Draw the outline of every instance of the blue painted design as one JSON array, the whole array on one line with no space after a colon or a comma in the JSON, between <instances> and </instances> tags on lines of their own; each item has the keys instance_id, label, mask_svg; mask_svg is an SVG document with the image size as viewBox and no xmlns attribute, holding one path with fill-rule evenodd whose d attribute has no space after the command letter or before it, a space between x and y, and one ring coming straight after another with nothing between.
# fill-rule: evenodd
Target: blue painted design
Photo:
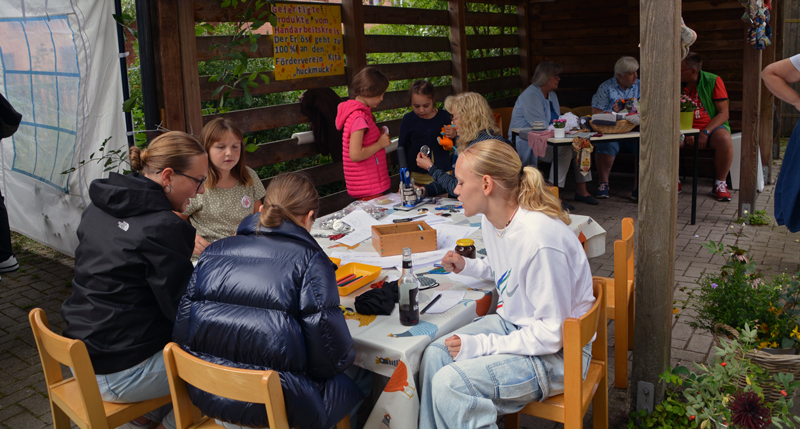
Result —
<instances>
[{"instance_id":1,"label":"blue painted design","mask_svg":"<svg viewBox=\"0 0 800 429\"><path fill-rule=\"evenodd\" d=\"M400 337L408 337L426 335L430 336L431 339L434 339L438 330L438 326L430 322L420 321L418 324L410 328L406 331L402 333L398 334L391 334L391 337L399 338Z\"/></svg>"},{"instance_id":2,"label":"blue painted design","mask_svg":"<svg viewBox=\"0 0 800 429\"><path fill-rule=\"evenodd\" d=\"M20 131L11 138L13 150L12 170L44 182L65 193L69 191L69 175L62 175L61 171L69 169L74 159L78 125L78 110L81 101L80 86L81 80L75 35L67 15L33 18L0 18L0 27L8 34L17 34L17 38L0 39L0 68L3 74L3 92L12 103L19 103L25 116ZM46 38L50 39L51 45L40 45ZM24 37L25 45L21 44Z\"/></svg>"}]
</instances>

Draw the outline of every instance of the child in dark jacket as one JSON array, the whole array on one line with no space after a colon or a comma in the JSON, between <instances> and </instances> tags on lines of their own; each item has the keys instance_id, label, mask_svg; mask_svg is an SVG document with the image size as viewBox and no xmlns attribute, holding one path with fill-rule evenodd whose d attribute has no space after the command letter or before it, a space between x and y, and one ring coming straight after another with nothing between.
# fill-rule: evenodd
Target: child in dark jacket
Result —
<instances>
[{"instance_id":1,"label":"child in dark jacket","mask_svg":"<svg viewBox=\"0 0 800 429\"><path fill-rule=\"evenodd\" d=\"M444 109L437 109L435 105L435 88L430 82L423 80L416 80L409 89L411 104L413 111L404 115L400 126L399 137L399 147L405 148L406 164L411 172L411 176L417 185L426 185L433 180L427 171L416 165L416 156L422 146L427 145L431 150L430 154L433 164L444 171L452 170L450 153L439 144L437 138L440 134L443 127L451 124L450 113ZM446 134L450 139L455 138L456 134L455 130L447 127Z\"/></svg>"}]
</instances>

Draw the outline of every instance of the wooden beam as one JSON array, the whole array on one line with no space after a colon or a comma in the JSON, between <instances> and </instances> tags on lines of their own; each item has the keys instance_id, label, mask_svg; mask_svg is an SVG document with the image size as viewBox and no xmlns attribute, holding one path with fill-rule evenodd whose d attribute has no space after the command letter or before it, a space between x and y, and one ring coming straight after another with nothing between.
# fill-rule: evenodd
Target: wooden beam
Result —
<instances>
[{"instance_id":1,"label":"wooden beam","mask_svg":"<svg viewBox=\"0 0 800 429\"><path fill-rule=\"evenodd\" d=\"M364 24L364 7L361 0L342 0L342 21L344 29L343 40L344 38L344 48L346 60L346 74L349 87L355 74L367 65L366 58Z\"/></svg>"},{"instance_id":2,"label":"wooden beam","mask_svg":"<svg viewBox=\"0 0 800 429\"><path fill-rule=\"evenodd\" d=\"M775 97L766 87L761 79L760 98L759 139L758 139L762 164L758 166L760 174L765 166L767 173L765 183L772 184L772 154L773 132L773 123L775 108ZM775 62L775 44L770 44L762 53L762 68L771 63Z\"/></svg>"},{"instance_id":3,"label":"wooden beam","mask_svg":"<svg viewBox=\"0 0 800 429\"><path fill-rule=\"evenodd\" d=\"M527 2L523 2L516 5L517 20L519 67L519 73L522 84L525 85L531 81L533 73L533 69L531 61L530 42L531 34L530 15L529 11L530 7Z\"/></svg>"},{"instance_id":4,"label":"wooden beam","mask_svg":"<svg viewBox=\"0 0 800 429\"><path fill-rule=\"evenodd\" d=\"M752 45L744 42L743 55L743 74L742 130L741 149L740 185L738 199L738 212L740 216L745 217L743 213L745 204L749 205L751 214L755 209L757 194L757 178L756 174L760 174L760 167L757 162L757 157L759 150L759 116L761 84L760 74L761 70L762 51L754 49Z\"/></svg>"},{"instance_id":5,"label":"wooden beam","mask_svg":"<svg viewBox=\"0 0 800 429\"><path fill-rule=\"evenodd\" d=\"M158 0L155 10L154 38L155 64L157 75L157 79L160 85L161 108L163 112L163 127L169 130L178 131L186 131L186 121L184 113L182 74L173 72L181 68L181 47L178 32L178 17L177 6L174 0Z\"/></svg>"},{"instance_id":6,"label":"wooden beam","mask_svg":"<svg viewBox=\"0 0 800 429\"><path fill-rule=\"evenodd\" d=\"M450 36L450 47L452 67L452 78L453 92L457 94L468 90L466 32L465 33L466 0L448 0L448 5Z\"/></svg>"},{"instance_id":7,"label":"wooden beam","mask_svg":"<svg viewBox=\"0 0 800 429\"><path fill-rule=\"evenodd\" d=\"M659 374L669 370L670 364L677 206L679 115L679 75L680 53L679 41L681 0L640 0L641 75L650 77L641 81L642 118L639 163L639 171L648 173L639 175L638 233L635 270L635 323L633 361L629 394L630 402L635 410L637 399L638 381L650 382L654 387L654 404L660 403L664 397L664 384L659 381ZM625 339L617 339L615 353L627 353Z\"/></svg>"},{"instance_id":8,"label":"wooden beam","mask_svg":"<svg viewBox=\"0 0 800 429\"><path fill-rule=\"evenodd\" d=\"M178 30L180 42L181 73L183 80L184 106L186 125L186 132L199 137L203 126L201 101L199 85L199 75L197 55L197 44L195 32L194 7L194 0L177 0Z\"/></svg>"}]
</instances>

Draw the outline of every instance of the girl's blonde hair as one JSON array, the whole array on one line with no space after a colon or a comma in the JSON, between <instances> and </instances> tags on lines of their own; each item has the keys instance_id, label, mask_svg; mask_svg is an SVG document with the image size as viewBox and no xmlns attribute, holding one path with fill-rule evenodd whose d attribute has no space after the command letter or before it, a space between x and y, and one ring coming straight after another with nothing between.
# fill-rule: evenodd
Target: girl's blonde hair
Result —
<instances>
[{"instance_id":1,"label":"girl's blonde hair","mask_svg":"<svg viewBox=\"0 0 800 429\"><path fill-rule=\"evenodd\" d=\"M482 95L474 92L465 92L445 98L444 108L453 115L460 115L460 123L458 131L457 147L460 152L472 141L476 138L481 131L487 131L499 136L500 131L495 122L494 116L488 103Z\"/></svg>"},{"instance_id":2,"label":"girl's blonde hair","mask_svg":"<svg viewBox=\"0 0 800 429\"><path fill-rule=\"evenodd\" d=\"M178 131L171 131L156 137L144 150L133 145L129 150L130 163L133 169L143 174L152 174L170 168L178 172L185 172L192 168L191 157L197 155L206 155L205 149L194 137L186 133Z\"/></svg>"},{"instance_id":3,"label":"girl's blonde hair","mask_svg":"<svg viewBox=\"0 0 800 429\"><path fill-rule=\"evenodd\" d=\"M306 228L301 219L313 209L315 219L319 211L319 202L318 193L313 183L309 177L300 173L289 172L280 174L270 181L266 191L263 208L260 217L261 225L272 228L279 226L284 219L289 220L300 226Z\"/></svg>"},{"instance_id":4,"label":"girl's blonde hair","mask_svg":"<svg viewBox=\"0 0 800 429\"><path fill-rule=\"evenodd\" d=\"M211 121L204 126L201 132L200 139L206 152L210 152L210 148L216 143L221 141L228 132L232 133L240 143L240 157L238 162L230 171L231 175L241 184L245 186L253 186L253 181L245 166L245 160L244 139L243 134L239 128L229 119L220 117ZM214 189L220 178L220 173L213 163L209 161L208 179L205 185L207 189Z\"/></svg>"},{"instance_id":5,"label":"girl's blonde hair","mask_svg":"<svg viewBox=\"0 0 800 429\"><path fill-rule=\"evenodd\" d=\"M523 167L519 157L514 149L508 144L498 140L491 139L475 143L460 153L470 170L480 176L489 175L500 188L508 192L511 199L516 201L523 208L530 211L539 211L553 218L562 220L566 225L570 224L569 214L562 209L560 202L547 187L543 176L536 168L528 166Z\"/></svg>"}]
</instances>

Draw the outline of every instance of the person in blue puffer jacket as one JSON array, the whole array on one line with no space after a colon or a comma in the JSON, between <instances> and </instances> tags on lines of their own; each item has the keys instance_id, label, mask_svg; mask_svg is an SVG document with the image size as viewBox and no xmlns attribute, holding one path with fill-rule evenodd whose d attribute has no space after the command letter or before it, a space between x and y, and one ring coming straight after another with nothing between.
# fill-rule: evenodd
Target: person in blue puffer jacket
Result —
<instances>
[{"instance_id":1,"label":"person in blue puffer jacket","mask_svg":"<svg viewBox=\"0 0 800 429\"><path fill-rule=\"evenodd\" d=\"M362 400L365 395L344 372L355 360L354 345L341 310L333 264L309 233L319 209L318 194L310 178L296 173L285 173L274 178L268 186L262 212L249 216L242 221L235 236L216 241L203 252L178 309L173 338L183 349L204 360L226 366L251 369L270 369L279 371L290 427L330 429ZM248 427L265 427L269 425L264 405L233 401L188 386L191 400L203 413L221 421Z\"/></svg>"}]
</instances>

